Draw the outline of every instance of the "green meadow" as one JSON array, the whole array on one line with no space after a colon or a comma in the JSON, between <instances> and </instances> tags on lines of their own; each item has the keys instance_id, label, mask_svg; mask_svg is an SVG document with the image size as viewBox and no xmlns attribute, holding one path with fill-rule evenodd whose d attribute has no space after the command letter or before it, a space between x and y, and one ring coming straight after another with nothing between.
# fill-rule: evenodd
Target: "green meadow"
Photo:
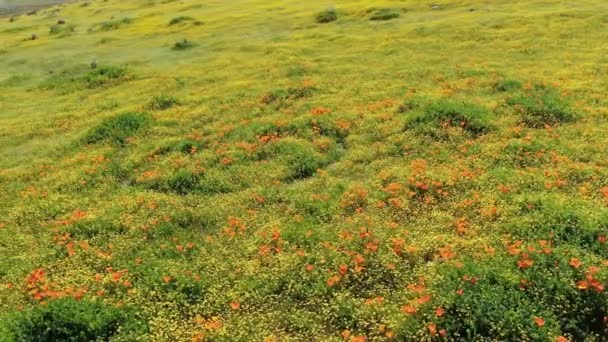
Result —
<instances>
[{"instance_id":1,"label":"green meadow","mask_svg":"<svg viewBox=\"0 0 608 342\"><path fill-rule=\"evenodd\" d=\"M0 1L0 341L558 341L608 341L608 77L608 3L600 0L443 0L435 4L413 0L280 1L276 0L94 0L39 7L43 1Z\"/></svg>"}]
</instances>

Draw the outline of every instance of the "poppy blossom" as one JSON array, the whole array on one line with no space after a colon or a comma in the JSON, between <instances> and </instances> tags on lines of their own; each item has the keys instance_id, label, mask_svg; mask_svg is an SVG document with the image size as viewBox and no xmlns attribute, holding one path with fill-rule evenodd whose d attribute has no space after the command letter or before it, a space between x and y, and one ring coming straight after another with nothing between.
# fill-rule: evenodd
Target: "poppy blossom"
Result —
<instances>
[{"instance_id":1,"label":"poppy blossom","mask_svg":"<svg viewBox=\"0 0 608 342\"><path fill-rule=\"evenodd\" d=\"M405 305L403 305L401 309L402 311L403 312L407 314L415 314L417 310L414 306L407 304Z\"/></svg>"},{"instance_id":2,"label":"poppy blossom","mask_svg":"<svg viewBox=\"0 0 608 342\"><path fill-rule=\"evenodd\" d=\"M436 324L431 322L427 325L427 329L428 329L431 336L435 336L437 333L437 329Z\"/></svg>"},{"instance_id":3,"label":"poppy blossom","mask_svg":"<svg viewBox=\"0 0 608 342\"><path fill-rule=\"evenodd\" d=\"M579 268L582 264L582 263L579 259L575 258L571 258L569 264L571 266L575 268Z\"/></svg>"},{"instance_id":4,"label":"poppy blossom","mask_svg":"<svg viewBox=\"0 0 608 342\"><path fill-rule=\"evenodd\" d=\"M534 321L537 326L541 327L545 325L545 320L543 318L539 317L534 317Z\"/></svg>"}]
</instances>

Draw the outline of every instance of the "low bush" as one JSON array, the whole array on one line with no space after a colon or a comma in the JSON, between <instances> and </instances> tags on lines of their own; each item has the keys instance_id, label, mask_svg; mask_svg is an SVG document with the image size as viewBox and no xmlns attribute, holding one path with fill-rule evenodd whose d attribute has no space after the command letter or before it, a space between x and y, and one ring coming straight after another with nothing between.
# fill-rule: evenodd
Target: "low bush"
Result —
<instances>
[{"instance_id":1,"label":"low bush","mask_svg":"<svg viewBox=\"0 0 608 342\"><path fill-rule=\"evenodd\" d=\"M174 192L178 194L183 195L190 193L199 188L200 182L200 176L187 169L181 169L169 177L166 181L166 187L169 191Z\"/></svg>"},{"instance_id":2,"label":"low bush","mask_svg":"<svg viewBox=\"0 0 608 342\"><path fill-rule=\"evenodd\" d=\"M190 49L196 46L196 44L186 39L184 39L181 41L176 42L172 48L172 50L176 50L177 51Z\"/></svg>"},{"instance_id":3,"label":"low bush","mask_svg":"<svg viewBox=\"0 0 608 342\"><path fill-rule=\"evenodd\" d=\"M551 160L551 156L546 146L538 141L531 141L531 142L515 140L507 143L497 157L498 160L510 166L523 167L527 167L539 165L550 162Z\"/></svg>"},{"instance_id":4,"label":"low bush","mask_svg":"<svg viewBox=\"0 0 608 342\"><path fill-rule=\"evenodd\" d=\"M21 341L34 341L41 342L64 341L82 342L89 341L106 341L111 339L117 332L122 323L126 320L124 309L108 306L98 303L83 301L77 301L71 298L64 298L51 301L45 305L37 305L25 311L17 312L2 320L12 335L10 340Z\"/></svg>"},{"instance_id":5,"label":"low bush","mask_svg":"<svg viewBox=\"0 0 608 342\"><path fill-rule=\"evenodd\" d=\"M534 243L527 245L521 245L518 249L510 248L508 254L500 254L481 262L466 260L458 267L447 264L441 266L441 284L436 284L437 297L442 313L440 317L432 313L436 331L444 330L445 340L474 340L481 336L488 340L512 341L517 340L550 340L561 334L568 336L575 341L581 341L592 336L606 336L608 329L604 322L607 312L608 298L598 278L604 278L604 274L590 273L575 263L569 254ZM402 334L406 335L411 333L402 329ZM418 317L425 317L424 313L420 312ZM590 283L589 288L582 285Z\"/></svg>"},{"instance_id":6,"label":"low bush","mask_svg":"<svg viewBox=\"0 0 608 342\"><path fill-rule=\"evenodd\" d=\"M390 8L383 8L374 11L370 18L370 20L375 21L384 21L394 19L400 17L400 14L398 10Z\"/></svg>"},{"instance_id":7,"label":"low bush","mask_svg":"<svg viewBox=\"0 0 608 342\"><path fill-rule=\"evenodd\" d=\"M504 80L497 81L493 86L496 91L503 92L508 92L521 89L523 84L519 81L511 79L502 79Z\"/></svg>"},{"instance_id":8,"label":"low bush","mask_svg":"<svg viewBox=\"0 0 608 342\"><path fill-rule=\"evenodd\" d=\"M101 142L108 142L123 146L127 143L127 139L131 137L149 125L152 120L146 113L137 113L127 112L105 120L97 126L89 130L81 140L86 144L93 144Z\"/></svg>"},{"instance_id":9,"label":"low bush","mask_svg":"<svg viewBox=\"0 0 608 342\"><path fill-rule=\"evenodd\" d=\"M123 225L118 223L114 223L103 219L97 219L91 220L78 221L72 225L67 228L67 232L70 233L70 237L81 239L89 239L101 234L120 234L124 233L128 229Z\"/></svg>"},{"instance_id":10,"label":"low bush","mask_svg":"<svg viewBox=\"0 0 608 342\"><path fill-rule=\"evenodd\" d=\"M166 95L162 95L156 96L147 104L146 108L150 110L165 110L179 104L179 102L175 97Z\"/></svg>"},{"instance_id":11,"label":"low bush","mask_svg":"<svg viewBox=\"0 0 608 342\"><path fill-rule=\"evenodd\" d=\"M562 96L557 89L551 88L536 87L536 88L527 92L519 94L507 100L507 103L515 108L520 113L521 117L520 121L528 127L537 128L543 127L546 125L553 125L565 123L570 123L576 121L577 115L574 111L570 102Z\"/></svg>"},{"instance_id":12,"label":"low bush","mask_svg":"<svg viewBox=\"0 0 608 342\"><path fill-rule=\"evenodd\" d=\"M315 149L308 143L294 139L286 138L271 146L270 147L266 157L277 157L283 159L287 165L288 171L286 178L289 180L294 180L307 178L315 174L316 170L324 166L327 162L327 158L323 155L315 151Z\"/></svg>"},{"instance_id":13,"label":"low bush","mask_svg":"<svg viewBox=\"0 0 608 342\"><path fill-rule=\"evenodd\" d=\"M111 82L123 78L127 74L127 70L125 67L109 66L99 66L91 70L83 76L82 76L81 80L87 88L97 88L107 84Z\"/></svg>"},{"instance_id":14,"label":"low bush","mask_svg":"<svg viewBox=\"0 0 608 342\"><path fill-rule=\"evenodd\" d=\"M192 21L195 19L189 16L177 16L179 17L175 17L170 20L169 25L170 26L176 25L187 21Z\"/></svg>"},{"instance_id":15,"label":"low bush","mask_svg":"<svg viewBox=\"0 0 608 342\"><path fill-rule=\"evenodd\" d=\"M56 24L52 26L51 25L49 33L52 35L56 35L60 37L64 37L69 35L75 31L75 25Z\"/></svg>"},{"instance_id":16,"label":"low bush","mask_svg":"<svg viewBox=\"0 0 608 342\"><path fill-rule=\"evenodd\" d=\"M125 18L109 21L98 24L98 29L101 31L108 31L115 30L121 27L122 26L130 24L133 22L133 19L125 17Z\"/></svg>"},{"instance_id":17,"label":"low bush","mask_svg":"<svg viewBox=\"0 0 608 342\"><path fill-rule=\"evenodd\" d=\"M473 136L478 136L487 133L493 129L492 120L493 113L484 107L470 103L445 100L436 100L422 105L416 104L408 114L406 129L413 129L422 133L431 133L442 128L456 126Z\"/></svg>"},{"instance_id":18,"label":"low bush","mask_svg":"<svg viewBox=\"0 0 608 342\"><path fill-rule=\"evenodd\" d=\"M327 23L332 22L338 19L337 12L334 8L329 8L316 14L315 19L316 23Z\"/></svg>"},{"instance_id":19,"label":"low bush","mask_svg":"<svg viewBox=\"0 0 608 342\"><path fill-rule=\"evenodd\" d=\"M316 89L313 85L300 85L294 87L274 89L265 93L262 97L261 102L266 105L274 104L280 107L284 105L289 101L291 101L311 97L315 93Z\"/></svg>"}]
</instances>

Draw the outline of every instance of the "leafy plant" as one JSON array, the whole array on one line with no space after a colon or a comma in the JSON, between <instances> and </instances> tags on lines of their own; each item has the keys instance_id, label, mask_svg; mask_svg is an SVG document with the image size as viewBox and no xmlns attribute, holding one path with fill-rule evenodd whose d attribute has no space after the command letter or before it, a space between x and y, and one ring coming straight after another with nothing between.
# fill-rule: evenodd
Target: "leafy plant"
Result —
<instances>
[{"instance_id":1,"label":"leafy plant","mask_svg":"<svg viewBox=\"0 0 608 342\"><path fill-rule=\"evenodd\" d=\"M85 84L86 88L97 88L107 84L111 82L123 78L127 74L127 70L125 67L111 66L100 66L91 70L79 79Z\"/></svg>"},{"instance_id":2,"label":"leafy plant","mask_svg":"<svg viewBox=\"0 0 608 342\"><path fill-rule=\"evenodd\" d=\"M178 194L183 195L187 194L195 190L199 187L200 181L200 177L189 170L185 169L181 169L173 174L166 182L167 189Z\"/></svg>"},{"instance_id":3,"label":"leafy plant","mask_svg":"<svg viewBox=\"0 0 608 342\"><path fill-rule=\"evenodd\" d=\"M522 88L522 84L520 81L511 79L504 79L499 81L494 84L494 89L500 92L512 92L510 91L518 90Z\"/></svg>"},{"instance_id":4,"label":"leafy plant","mask_svg":"<svg viewBox=\"0 0 608 342\"><path fill-rule=\"evenodd\" d=\"M315 19L316 23L328 23L334 21L338 19L337 11L333 8L329 8L316 14Z\"/></svg>"},{"instance_id":5,"label":"leafy plant","mask_svg":"<svg viewBox=\"0 0 608 342\"><path fill-rule=\"evenodd\" d=\"M152 110L165 110L179 104L179 102L175 97L163 94L161 95L156 96L147 104L146 108Z\"/></svg>"},{"instance_id":6,"label":"leafy plant","mask_svg":"<svg viewBox=\"0 0 608 342\"><path fill-rule=\"evenodd\" d=\"M75 31L75 25L56 24L52 26L51 25L50 32L48 32L52 35L57 35L60 37L64 37L69 35Z\"/></svg>"},{"instance_id":7,"label":"leafy plant","mask_svg":"<svg viewBox=\"0 0 608 342\"><path fill-rule=\"evenodd\" d=\"M169 25L170 26L176 25L187 21L192 21L195 19L189 16L177 16L179 17L175 17L170 20Z\"/></svg>"},{"instance_id":8,"label":"leafy plant","mask_svg":"<svg viewBox=\"0 0 608 342\"><path fill-rule=\"evenodd\" d=\"M108 142L122 146L126 144L128 139L149 125L152 120L146 113L138 113L128 112L107 119L97 126L89 130L81 140L86 144L93 144L101 142Z\"/></svg>"},{"instance_id":9,"label":"leafy plant","mask_svg":"<svg viewBox=\"0 0 608 342\"><path fill-rule=\"evenodd\" d=\"M493 129L492 120L492 113L487 109L478 105L464 102L458 102L446 100L436 100L419 107L419 104L413 105L411 109L420 108L409 113L407 119L406 128L418 130L420 132L427 132L445 127L451 127L456 126L461 128L473 136L478 136L487 133Z\"/></svg>"},{"instance_id":10,"label":"leafy plant","mask_svg":"<svg viewBox=\"0 0 608 342\"><path fill-rule=\"evenodd\" d=\"M100 31L108 31L115 30L121 27L122 26L127 25L133 23L133 19L126 17L125 18L109 21L103 22L99 24L98 25Z\"/></svg>"},{"instance_id":11,"label":"leafy plant","mask_svg":"<svg viewBox=\"0 0 608 342\"><path fill-rule=\"evenodd\" d=\"M527 126L535 128L543 127L546 125L552 125L566 123L570 123L576 121L578 116L574 111L570 102L561 95L558 90L553 88L538 87L527 92L518 94L508 99L507 103L515 108L521 115L520 121Z\"/></svg>"},{"instance_id":12,"label":"leafy plant","mask_svg":"<svg viewBox=\"0 0 608 342\"><path fill-rule=\"evenodd\" d=\"M186 39L184 39L181 41L176 42L172 48L174 50L178 51L190 49L196 46L196 44Z\"/></svg>"},{"instance_id":13,"label":"leafy plant","mask_svg":"<svg viewBox=\"0 0 608 342\"><path fill-rule=\"evenodd\" d=\"M382 9L375 10L371 16L370 15L370 20L375 21L385 21L393 19L400 17L400 13L397 9L389 8L380 8Z\"/></svg>"},{"instance_id":14,"label":"leafy plant","mask_svg":"<svg viewBox=\"0 0 608 342\"><path fill-rule=\"evenodd\" d=\"M125 312L117 308L108 306L98 303L86 301L77 301L71 298L51 300L47 305L37 305L27 310L20 312L16 312L1 321L7 326L13 340L22 341L50 342L55 341L106 341L116 334L120 326L126 319Z\"/></svg>"}]
</instances>

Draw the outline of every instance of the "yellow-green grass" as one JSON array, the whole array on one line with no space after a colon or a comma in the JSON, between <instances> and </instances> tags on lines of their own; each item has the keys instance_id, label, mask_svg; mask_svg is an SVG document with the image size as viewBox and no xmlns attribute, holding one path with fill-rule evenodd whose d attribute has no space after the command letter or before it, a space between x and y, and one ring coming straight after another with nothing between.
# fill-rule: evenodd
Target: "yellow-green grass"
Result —
<instances>
[{"instance_id":1,"label":"yellow-green grass","mask_svg":"<svg viewBox=\"0 0 608 342\"><path fill-rule=\"evenodd\" d=\"M0 338L20 340L19 331L33 331L47 323L25 325L47 309L62 322L95 320L104 329L87 331L120 341L257 340L391 340L469 340L605 340L608 299L601 287L607 279L608 189L606 78L607 4L601 1L443 1L438 10L421 1L341 1L334 4L338 20L317 24L316 15L332 7L325 1L95 1L65 4L0 22ZM67 297L77 297L86 314L73 316ZM389 20L369 20L381 8L400 15ZM50 34L60 18L73 29ZM529 114L551 108L554 120ZM123 69L127 73L109 77L102 71ZM183 40L193 43L176 49Z\"/></svg>"}]
</instances>

